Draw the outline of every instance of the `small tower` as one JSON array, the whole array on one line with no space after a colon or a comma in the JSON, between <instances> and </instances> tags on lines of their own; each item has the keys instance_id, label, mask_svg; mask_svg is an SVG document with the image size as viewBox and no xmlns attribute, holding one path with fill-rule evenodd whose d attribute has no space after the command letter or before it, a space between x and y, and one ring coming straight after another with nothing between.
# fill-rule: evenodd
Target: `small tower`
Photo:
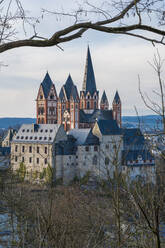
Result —
<instances>
[{"instance_id":1,"label":"small tower","mask_svg":"<svg viewBox=\"0 0 165 248\"><path fill-rule=\"evenodd\" d=\"M58 123L60 124L64 124L64 127L66 131L70 129L77 128L79 127L79 97L78 93L77 88L74 84L72 79L70 75L69 75L67 79L65 84L62 87L60 91L58 103Z\"/></svg>"},{"instance_id":2,"label":"small tower","mask_svg":"<svg viewBox=\"0 0 165 248\"><path fill-rule=\"evenodd\" d=\"M122 109L121 111L121 101L119 95L117 90L114 98L112 106L113 104L113 117L117 122L120 128L122 126L121 113Z\"/></svg>"},{"instance_id":3,"label":"small tower","mask_svg":"<svg viewBox=\"0 0 165 248\"><path fill-rule=\"evenodd\" d=\"M109 105L108 100L106 95L105 90L104 90L100 103L100 109L103 110L108 110L109 109Z\"/></svg>"},{"instance_id":4,"label":"small tower","mask_svg":"<svg viewBox=\"0 0 165 248\"><path fill-rule=\"evenodd\" d=\"M84 79L83 83L82 90L80 93L80 109L82 109L86 112L89 113L94 110L99 108L98 107L99 93L96 88L95 76L94 73L91 57L90 50L88 46L87 55L85 69Z\"/></svg>"},{"instance_id":5,"label":"small tower","mask_svg":"<svg viewBox=\"0 0 165 248\"><path fill-rule=\"evenodd\" d=\"M42 83L40 85L36 102L37 112L37 124L41 123L44 124L50 124L57 123L57 95L56 91L55 86L52 81L50 77L48 72L47 72Z\"/></svg>"}]
</instances>

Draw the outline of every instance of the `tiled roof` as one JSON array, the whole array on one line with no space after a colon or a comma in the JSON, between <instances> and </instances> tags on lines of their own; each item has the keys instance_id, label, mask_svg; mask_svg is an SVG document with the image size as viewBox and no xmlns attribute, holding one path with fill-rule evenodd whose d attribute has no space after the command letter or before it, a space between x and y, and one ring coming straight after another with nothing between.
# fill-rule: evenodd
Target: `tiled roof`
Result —
<instances>
[{"instance_id":1,"label":"tiled roof","mask_svg":"<svg viewBox=\"0 0 165 248\"><path fill-rule=\"evenodd\" d=\"M90 50L88 46L87 55L85 69L84 79L83 84L82 91L86 92L84 93L91 92L89 93L93 96L94 93L97 92L95 78L92 62L91 57Z\"/></svg>"},{"instance_id":2,"label":"tiled roof","mask_svg":"<svg viewBox=\"0 0 165 248\"><path fill-rule=\"evenodd\" d=\"M103 104L107 102L108 102L107 95L106 97L105 89L102 95L101 102L102 104L103 102Z\"/></svg>"},{"instance_id":3,"label":"tiled roof","mask_svg":"<svg viewBox=\"0 0 165 248\"><path fill-rule=\"evenodd\" d=\"M121 101L119 96L118 91L116 91L115 96L113 102L114 103L119 104Z\"/></svg>"},{"instance_id":4,"label":"tiled roof","mask_svg":"<svg viewBox=\"0 0 165 248\"><path fill-rule=\"evenodd\" d=\"M100 131L102 134L103 135L121 135L121 129L119 128L117 123L116 120L110 119L112 120L101 120L101 119L97 121L97 123L99 127Z\"/></svg>"},{"instance_id":5,"label":"tiled roof","mask_svg":"<svg viewBox=\"0 0 165 248\"><path fill-rule=\"evenodd\" d=\"M16 136L14 137L12 142L17 143L35 143L48 144L52 144L54 141L57 133L60 127L60 125L58 124L23 124L19 130Z\"/></svg>"},{"instance_id":6,"label":"tiled roof","mask_svg":"<svg viewBox=\"0 0 165 248\"><path fill-rule=\"evenodd\" d=\"M93 113L89 114L86 113L82 110L80 110L80 123L95 123L97 119L98 120L100 119L107 120L111 120L113 119L113 115L112 110L101 110L97 109L99 110L94 110Z\"/></svg>"},{"instance_id":7,"label":"tiled roof","mask_svg":"<svg viewBox=\"0 0 165 248\"><path fill-rule=\"evenodd\" d=\"M47 98L49 94L51 87L53 83L50 77L48 72L47 72L42 83L41 83L43 90L43 91L45 98Z\"/></svg>"}]
</instances>

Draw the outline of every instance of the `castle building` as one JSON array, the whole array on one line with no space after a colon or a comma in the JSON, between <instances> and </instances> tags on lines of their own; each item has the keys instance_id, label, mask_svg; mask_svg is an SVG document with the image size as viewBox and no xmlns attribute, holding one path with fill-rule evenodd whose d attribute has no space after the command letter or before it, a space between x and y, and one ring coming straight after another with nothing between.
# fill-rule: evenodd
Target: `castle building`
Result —
<instances>
[{"instance_id":1,"label":"castle building","mask_svg":"<svg viewBox=\"0 0 165 248\"><path fill-rule=\"evenodd\" d=\"M65 83L61 88L59 95L57 95L55 86L47 72L43 81L40 85L36 102L37 108L37 124L28 125L22 125L18 132L14 137L11 143L11 164L14 171L19 169L20 163L24 163L26 168L27 174L32 177L34 173L41 177L44 170L50 166L52 167L54 180L62 179L65 184L70 182L76 177L81 178L85 176L90 172L91 175L100 179L108 179L114 175L115 168L117 168L125 174L129 174L132 179L148 174L151 179L155 169L155 161L148 148L143 135L139 129L126 129L122 128L122 104L117 90L112 105L112 109L109 109L109 103L105 91L104 91L99 105L99 92L97 89L90 51L88 46L85 71L82 89L79 94L70 74Z\"/></svg>"},{"instance_id":2,"label":"castle building","mask_svg":"<svg viewBox=\"0 0 165 248\"><path fill-rule=\"evenodd\" d=\"M97 90L95 76L89 47L88 46L85 67L84 78L81 91L79 95L76 85L74 83L70 74L69 75L65 83L61 88L59 95L57 95L55 86L47 72L45 77L39 88L37 99L37 124L52 124L54 123L63 124L66 131L76 128L89 128L93 127L97 119L103 119L108 120L112 118L117 121L117 122L121 128L121 118L122 112L121 107L121 100L117 91L113 102L113 108L109 110L109 105L105 90L103 93L100 103L100 109L99 106L99 91Z\"/></svg>"}]
</instances>

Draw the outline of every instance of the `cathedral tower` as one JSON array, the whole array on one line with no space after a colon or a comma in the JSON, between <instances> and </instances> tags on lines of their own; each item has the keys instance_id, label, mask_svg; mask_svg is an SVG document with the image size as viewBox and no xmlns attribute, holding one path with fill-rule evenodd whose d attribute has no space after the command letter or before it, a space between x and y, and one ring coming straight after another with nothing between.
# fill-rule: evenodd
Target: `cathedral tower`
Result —
<instances>
[{"instance_id":1,"label":"cathedral tower","mask_svg":"<svg viewBox=\"0 0 165 248\"><path fill-rule=\"evenodd\" d=\"M117 122L120 128L122 126L121 113L121 101L119 95L117 90L114 98L112 106L113 104L113 117Z\"/></svg>"},{"instance_id":2,"label":"cathedral tower","mask_svg":"<svg viewBox=\"0 0 165 248\"><path fill-rule=\"evenodd\" d=\"M37 123L48 124L58 123L57 122L57 95L56 91L55 86L52 81L48 73L49 72L47 72L43 81L40 85L37 98L36 100L37 114Z\"/></svg>"},{"instance_id":3,"label":"cathedral tower","mask_svg":"<svg viewBox=\"0 0 165 248\"><path fill-rule=\"evenodd\" d=\"M100 103L100 109L103 110L108 110L109 109L109 105L108 100L106 95L105 90L104 90Z\"/></svg>"},{"instance_id":4,"label":"cathedral tower","mask_svg":"<svg viewBox=\"0 0 165 248\"><path fill-rule=\"evenodd\" d=\"M92 63L90 51L89 47L88 46L87 55L85 69L84 79L83 84L82 90L80 93L80 109L83 109L86 113L90 113L93 110L98 108L99 92L97 91L96 86L95 77Z\"/></svg>"},{"instance_id":5,"label":"cathedral tower","mask_svg":"<svg viewBox=\"0 0 165 248\"><path fill-rule=\"evenodd\" d=\"M65 129L66 131L70 129L77 128L79 127L79 97L78 93L77 88L74 84L72 79L70 75L69 75L67 79L65 84L62 87L60 91L58 102L58 123L60 124L64 124Z\"/></svg>"}]
</instances>

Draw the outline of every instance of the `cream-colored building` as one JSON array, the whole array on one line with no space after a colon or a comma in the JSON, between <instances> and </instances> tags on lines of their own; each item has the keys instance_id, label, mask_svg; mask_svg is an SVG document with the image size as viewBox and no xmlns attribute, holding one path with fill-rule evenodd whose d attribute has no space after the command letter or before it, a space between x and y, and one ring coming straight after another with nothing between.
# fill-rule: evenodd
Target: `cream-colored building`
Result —
<instances>
[{"instance_id":1,"label":"cream-colored building","mask_svg":"<svg viewBox=\"0 0 165 248\"><path fill-rule=\"evenodd\" d=\"M26 172L31 173L37 172L38 173L42 173L44 168L46 168L49 166L54 169L55 161L55 143L61 140L65 140L67 137L62 125L54 124L45 124L47 125L41 124L25 124L21 126L21 127L11 143L11 165L14 171L18 170L22 162L26 167Z\"/></svg>"}]
</instances>

